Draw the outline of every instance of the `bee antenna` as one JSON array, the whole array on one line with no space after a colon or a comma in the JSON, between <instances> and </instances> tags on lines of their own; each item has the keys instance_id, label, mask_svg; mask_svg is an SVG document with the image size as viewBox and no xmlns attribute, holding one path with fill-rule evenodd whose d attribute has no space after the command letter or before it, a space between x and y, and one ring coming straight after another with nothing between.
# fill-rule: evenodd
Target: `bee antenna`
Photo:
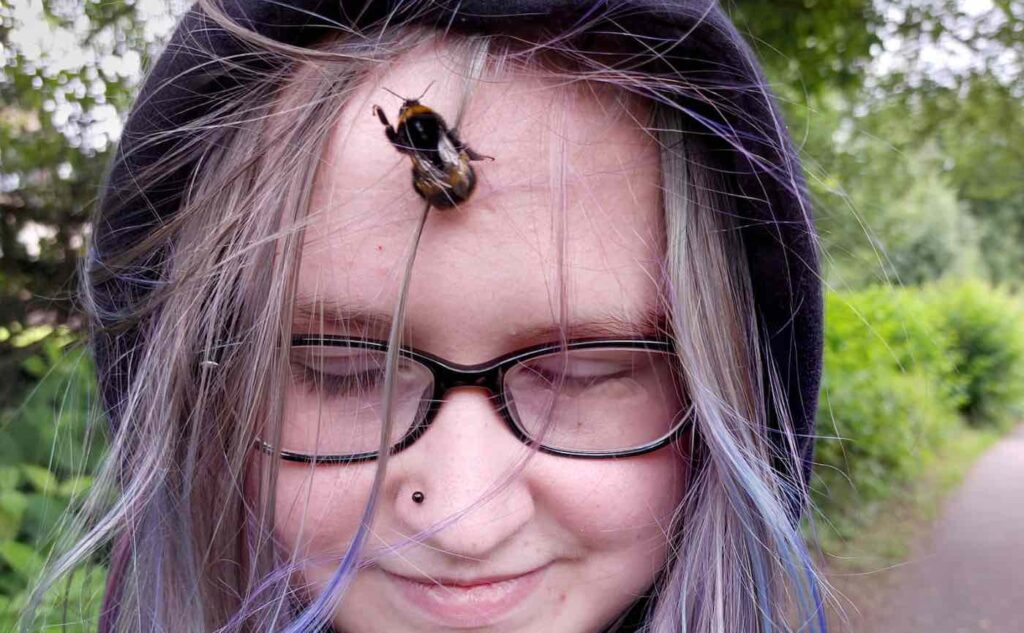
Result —
<instances>
[{"instance_id":1,"label":"bee antenna","mask_svg":"<svg viewBox=\"0 0 1024 633\"><path fill-rule=\"evenodd\" d=\"M382 86L382 89L396 97L404 101L405 101L405 98L391 90L387 88Z\"/></svg>"},{"instance_id":2,"label":"bee antenna","mask_svg":"<svg viewBox=\"0 0 1024 633\"><path fill-rule=\"evenodd\" d=\"M432 86L434 82L434 80L432 80L424 90L416 99L418 101L427 93Z\"/></svg>"}]
</instances>

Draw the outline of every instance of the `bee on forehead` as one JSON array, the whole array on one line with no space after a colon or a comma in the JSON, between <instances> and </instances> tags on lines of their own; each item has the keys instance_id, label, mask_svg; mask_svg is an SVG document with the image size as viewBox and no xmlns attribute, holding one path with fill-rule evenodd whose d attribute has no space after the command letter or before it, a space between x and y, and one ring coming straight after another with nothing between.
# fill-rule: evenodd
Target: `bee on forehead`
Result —
<instances>
[{"instance_id":1,"label":"bee on forehead","mask_svg":"<svg viewBox=\"0 0 1024 633\"><path fill-rule=\"evenodd\" d=\"M398 116L397 126L393 127L380 107L374 104L373 112L385 127L386 137L398 151L409 156L412 163L413 186L416 192L435 208L449 208L468 199L476 186L476 176L470 162L493 158L478 153L461 141L455 129L450 129L440 114L419 102L423 95L413 99L404 98L385 88L389 92L403 100Z\"/></svg>"}]
</instances>

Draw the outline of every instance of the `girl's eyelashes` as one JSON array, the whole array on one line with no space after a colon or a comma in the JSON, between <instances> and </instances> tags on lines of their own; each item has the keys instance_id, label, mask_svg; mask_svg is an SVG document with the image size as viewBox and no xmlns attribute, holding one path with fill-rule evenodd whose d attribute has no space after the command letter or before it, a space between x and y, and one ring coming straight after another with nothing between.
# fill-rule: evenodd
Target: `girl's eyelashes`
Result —
<instances>
[{"instance_id":1,"label":"girl's eyelashes","mask_svg":"<svg viewBox=\"0 0 1024 633\"><path fill-rule=\"evenodd\" d=\"M377 392L383 384L384 374L383 369L370 369L353 373L335 373L314 368L302 363L292 362L292 377L305 386L311 394L327 397L342 397Z\"/></svg>"},{"instance_id":2,"label":"girl's eyelashes","mask_svg":"<svg viewBox=\"0 0 1024 633\"><path fill-rule=\"evenodd\" d=\"M534 387L546 390L557 390L561 392L572 393L580 392L600 386L616 380L627 380L633 377L634 372L631 368L618 371L595 374L575 374L564 371L550 371L538 368L534 368L526 373Z\"/></svg>"}]
</instances>

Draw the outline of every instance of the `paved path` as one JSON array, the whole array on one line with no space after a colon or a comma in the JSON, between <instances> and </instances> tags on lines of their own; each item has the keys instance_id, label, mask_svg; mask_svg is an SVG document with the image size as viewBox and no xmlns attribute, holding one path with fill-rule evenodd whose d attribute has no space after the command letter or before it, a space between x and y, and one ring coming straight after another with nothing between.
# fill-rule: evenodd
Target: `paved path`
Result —
<instances>
[{"instance_id":1,"label":"paved path","mask_svg":"<svg viewBox=\"0 0 1024 633\"><path fill-rule=\"evenodd\" d=\"M929 541L898 574L899 581L886 601L888 608L876 630L856 633L1024 633L1024 429L1023 425L987 452L971 470L962 486L948 502Z\"/></svg>"}]
</instances>

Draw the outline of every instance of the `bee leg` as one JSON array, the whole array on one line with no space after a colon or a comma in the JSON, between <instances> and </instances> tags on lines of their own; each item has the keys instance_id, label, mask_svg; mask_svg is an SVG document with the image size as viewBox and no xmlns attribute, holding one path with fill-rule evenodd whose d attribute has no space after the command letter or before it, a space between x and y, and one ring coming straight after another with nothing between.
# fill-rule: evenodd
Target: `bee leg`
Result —
<instances>
[{"instance_id":1,"label":"bee leg","mask_svg":"<svg viewBox=\"0 0 1024 633\"><path fill-rule=\"evenodd\" d=\"M462 149L467 155L471 161L490 160L495 160L493 156L483 155L478 153L469 147L464 145Z\"/></svg>"},{"instance_id":2,"label":"bee leg","mask_svg":"<svg viewBox=\"0 0 1024 633\"><path fill-rule=\"evenodd\" d=\"M373 105L373 111L385 127L386 138L401 152L405 152L406 148L399 142L398 134L388 120L382 109L379 106Z\"/></svg>"},{"instance_id":3,"label":"bee leg","mask_svg":"<svg viewBox=\"0 0 1024 633\"><path fill-rule=\"evenodd\" d=\"M486 159L493 160L495 159L493 157L480 154L461 141L456 130L452 129L448 130L448 134L457 150L466 152L467 155L471 161L478 161Z\"/></svg>"}]
</instances>

